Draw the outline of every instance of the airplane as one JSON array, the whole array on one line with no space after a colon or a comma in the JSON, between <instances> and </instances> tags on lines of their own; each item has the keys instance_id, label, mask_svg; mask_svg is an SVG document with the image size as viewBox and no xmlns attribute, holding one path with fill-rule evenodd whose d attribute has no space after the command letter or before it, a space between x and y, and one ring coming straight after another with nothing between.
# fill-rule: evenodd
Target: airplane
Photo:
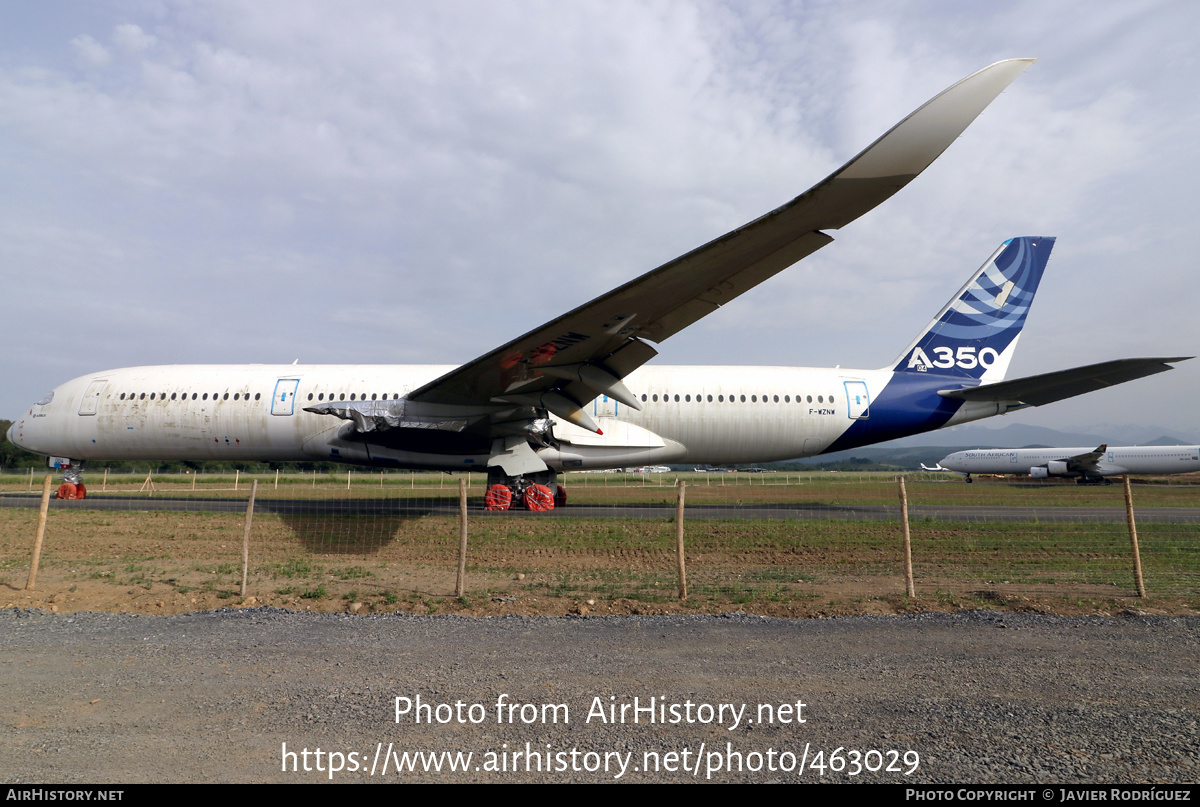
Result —
<instances>
[{"instance_id":1,"label":"airplane","mask_svg":"<svg viewBox=\"0 0 1200 807\"><path fill-rule=\"evenodd\" d=\"M1076 477L1079 484L1108 482L1104 477L1136 473L1158 475L1186 473L1200 471L1200 446L1146 446L1112 447L1103 444L1094 449L1075 448L975 449L952 453L939 462L940 469L965 474L967 483L971 481L971 474L997 474L1028 475L1036 479L1045 479L1052 476Z\"/></svg>"},{"instance_id":2,"label":"airplane","mask_svg":"<svg viewBox=\"0 0 1200 807\"><path fill-rule=\"evenodd\" d=\"M1183 357L1123 359L1015 380L1003 380L1055 239L1023 236L1005 241L893 363L876 370L770 367L646 366L664 340L834 240L824 230L841 228L889 198L931 164L990 103L1035 60L1011 59L995 63L954 84L919 108L822 182L786 204L461 366L279 365L184 365L112 369L75 378L38 400L8 431L11 442L75 473L90 460L331 461L368 466L451 471L486 470L488 508L549 509L564 500L558 472L675 463L725 465L768 462L843 450L1043 404L1171 369Z\"/></svg>"}]
</instances>

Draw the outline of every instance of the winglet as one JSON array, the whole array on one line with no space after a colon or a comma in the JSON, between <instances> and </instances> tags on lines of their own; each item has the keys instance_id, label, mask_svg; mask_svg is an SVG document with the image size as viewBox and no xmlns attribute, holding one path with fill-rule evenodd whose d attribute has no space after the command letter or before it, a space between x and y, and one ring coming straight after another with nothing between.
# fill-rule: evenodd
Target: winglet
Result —
<instances>
[{"instance_id":1,"label":"winglet","mask_svg":"<svg viewBox=\"0 0 1200 807\"><path fill-rule=\"evenodd\" d=\"M872 209L906 185L946 150L995 98L1037 60L1032 58L1020 58L996 62L957 82L913 112L826 179L803 196L825 190L825 209L819 229L840 228ZM845 204L829 204L845 194Z\"/></svg>"},{"instance_id":2,"label":"winglet","mask_svg":"<svg viewBox=\"0 0 1200 807\"><path fill-rule=\"evenodd\" d=\"M844 179L864 179L918 174L934 161L999 94L1037 60L1033 58L1016 58L996 62L959 81L936 96L896 125L843 167L835 176Z\"/></svg>"}]
</instances>

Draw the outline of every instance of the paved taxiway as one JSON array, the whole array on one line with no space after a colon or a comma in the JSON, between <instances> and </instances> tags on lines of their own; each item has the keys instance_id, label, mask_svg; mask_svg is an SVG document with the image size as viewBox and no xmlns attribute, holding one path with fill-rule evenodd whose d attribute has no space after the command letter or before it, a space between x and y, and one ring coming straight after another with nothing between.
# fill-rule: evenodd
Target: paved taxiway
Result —
<instances>
[{"instance_id":1,"label":"paved taxiway","mask_svg":"<svg viewBox=\"0 0 1200 807\"><path fill-rule=\"evenodd\" d=\"M833 505L796 503L792 504L688 504L686 511L688 519L808 520L891 520L899 518L899 505ZM277 499L257 497L256 512L290 515L380 515L416 517L430 515L455 515L458 507L456 500L355 499L341 500ZM909 507L910 519L931 518L942 521L1034 521L1123 522L1126 517L1124 507L929 506L917 505ZM93 495L82 501L52 500L53 509L245 512L246 499L154 496ZM675 505L613 504L609 505L569 504L551 514L515 510L499 513L485 511L478 501L471 506L473 515L488 517L538 517L665 519L674 517ZM1200 508L1180 507L1138 507L1135 514L1139 522L1162 523L1200 523ZM0 495L0 507L39 507L39 495Z\"/></svg>"}]
</instances>

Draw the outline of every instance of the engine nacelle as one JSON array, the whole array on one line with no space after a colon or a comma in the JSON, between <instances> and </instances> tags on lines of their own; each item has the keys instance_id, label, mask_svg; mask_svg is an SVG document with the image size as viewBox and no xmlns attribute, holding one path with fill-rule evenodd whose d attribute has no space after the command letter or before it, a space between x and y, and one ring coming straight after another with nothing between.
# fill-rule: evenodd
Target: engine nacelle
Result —
<instances>
[{"instance_id":1,"label":"engine nacelle","mask_svg":"<svg viewBox=\"0 0 1200 807\"><path fill-rule=\"evenodd\" d=\"M1032 467L1029 472L1031 477L1037 479L1044 479L1049 477L1049 470L1045 467L1039 466L1037 467Z\"/></svg>"},{"instance_id":2,"label":"engine nacelle","mask_svg":"<svg viewBox=\"0 0 1200 807\"><path fill-rule=\"evenodd\" d=\"M1055 476L1064 476L1069 474L1068 463L1065 461L1051 461L1047 463L1049 474Z\"/></svg>"}]
</instances>

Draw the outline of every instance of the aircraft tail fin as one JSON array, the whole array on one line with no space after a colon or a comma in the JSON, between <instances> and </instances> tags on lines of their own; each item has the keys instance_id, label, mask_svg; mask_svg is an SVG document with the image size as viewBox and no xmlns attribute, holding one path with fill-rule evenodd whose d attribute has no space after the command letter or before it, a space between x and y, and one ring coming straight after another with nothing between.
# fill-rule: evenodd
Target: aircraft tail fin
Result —
<instances>
[{"instance_id":1,"label":"aircraft tail fin","mask_svg":"<svg viewBox=\"0 0 1200 807\"><path fill-rule=\"evenodd\" d=\"M898 358L893 368L895 372L922 373L928 372L990 382L1002 380L1013 355L1021 331L1055 241L1053 237L1018 237L1006 241L970 279Z\"/></svg>"}]
</instances>

